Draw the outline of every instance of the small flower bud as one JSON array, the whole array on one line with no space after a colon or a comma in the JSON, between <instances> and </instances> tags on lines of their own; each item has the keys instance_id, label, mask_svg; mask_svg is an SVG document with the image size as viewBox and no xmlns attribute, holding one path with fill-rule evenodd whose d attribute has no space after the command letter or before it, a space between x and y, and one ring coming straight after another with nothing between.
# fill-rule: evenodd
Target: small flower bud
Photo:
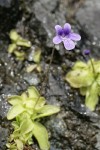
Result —
<instances>
[{"instance_id":1,"label":"small flower bud","mask_svg":"<svg viewBox=\"0 0 100 150\"><path fill-rule=\"evenodd\" d=\"M84 54L87 55L91 54L90 53L90 50L86 49L85 51L84 49Z\"/></svg>"}]
</instances>

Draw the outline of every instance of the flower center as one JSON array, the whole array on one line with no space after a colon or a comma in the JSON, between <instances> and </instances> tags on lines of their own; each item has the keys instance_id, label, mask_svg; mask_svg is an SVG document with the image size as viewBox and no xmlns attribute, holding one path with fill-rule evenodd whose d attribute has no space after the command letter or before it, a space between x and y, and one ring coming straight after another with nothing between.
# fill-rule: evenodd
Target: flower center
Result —
<instances>
[{"instance_id":1,"label":"flower center","mask_svg":"<svg viewBox=\"0 0 100 150\"><path fill-rule=\"evenodd\" d=\"M69 34L70 32L68 30L62 29L58 31L58 34L61 38L66 39L66 38Z\"/></svg>"}]
</instances>

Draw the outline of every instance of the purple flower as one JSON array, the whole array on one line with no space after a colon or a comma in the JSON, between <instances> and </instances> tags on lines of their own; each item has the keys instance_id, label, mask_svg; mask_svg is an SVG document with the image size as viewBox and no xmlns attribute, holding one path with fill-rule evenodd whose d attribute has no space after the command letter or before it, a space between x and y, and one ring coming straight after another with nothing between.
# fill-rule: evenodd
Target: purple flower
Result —
<instances>
[{"instance_id":1,"label":"purple flower","mask_svg":"<svg viewBox=\"0 0 100 150\"><path fill-rule=\"evenodd\" d=\"M72 32L71 29L71 25L68 23L66 23L63 28L59 25L56 25L55 28L56 32L56 36L53 38L53 42L54 44L58 44L62 42L63 42L65 49L70 50L74 49L75 47L75 42L80 40L81 38L82 37L78 34Z\"/></svg>"},{"instance_id":2,"label":"purple flower","mask_svg":"<svg viewBox=\"0 0 100 150\"><path fill-rule=\"evenodd\" d=\"M90 51L91 50L88 49L84 50L84 54L87 55L91 54L90 53Z\"/></svg>"}]
</instances>

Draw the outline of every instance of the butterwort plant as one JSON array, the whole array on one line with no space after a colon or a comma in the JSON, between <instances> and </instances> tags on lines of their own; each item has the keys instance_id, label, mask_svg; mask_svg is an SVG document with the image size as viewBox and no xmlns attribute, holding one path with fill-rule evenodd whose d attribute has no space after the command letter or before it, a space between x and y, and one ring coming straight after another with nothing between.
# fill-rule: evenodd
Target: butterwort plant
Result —
<instances>
[{"instance_id":1,"label":"butterwort plant","mask_svg":"<svg viewBox=\"0 0 100 150\"><path fill-rule=\"evenodd\" d=\"M22 93L21 96L16 95L14 96L9 97L9 102L12 106L7 115L7 119L9 120L13 120L12 123L12 125L14 130L12 134L10 136L7 145L8 150L22 150L28 145L34 144L33 143L32 137L34 136L38 142L39 145L41 150L49 150L50 146L48 138L48 133L45 127L41 124L39 120L44 117L49 116L56 113L60 111L60 109L58 106L48 105L47 106L46 101L44 97L42 97L34 86L32 86L28 88L27 91Z\"/></svg>"},{"instance_id":2,"label":"butterwort plant","mask_svg":"<svg viewBox=\"0 0 100 150\"><path fill-rule=\"evenodd\" d=\"M65 22L64 27L59 26L61 25L56 25L55 28L56 32L56 36L53 38L53 42L54 44L58 44L63 43L66 50L71 50L75 48L75 46L76 42L81 40L81 36L79 34L72 32L71 27L72 26L68 23L66 23Z\"/></svg>"},{"instance_id":3,"label":"butterwort plant","mask_svg":"<svg viewBox=\"0 0 100 150\"><path fill-rule=\"evenodd\" d=\"M11 55L13 53L16 57L18 60L24 60L25 58L25 52L22 50L25 48L30 48L31 46L31 42L26 39L25 39L18 34L16 30L12 29L14 30L11 30L9 36L11 40L11 45L10 43L8 47L8 51Z\"/></svg>"},{"instance_id":4,"label":"butterwort plant","mask_svg":"<svg viewBox=\"0 0 100 150\"><path fill-rule=\"evenodd\" d=\"M85 55L89 56L89 58L88 62L77 61L72 68L73 69L69 72L67 74L65 78L66 81L69 82L70 85L74 88L79 88L80 90L80 94L84 96L85 96L85 105L92 111L94 111L96 106L98 103L99 98L100 94L100 61L98 60L94 60L94 59L90 57L90 52L89 50L85 50L84 53Z\"/></svg>"}]
</instances>

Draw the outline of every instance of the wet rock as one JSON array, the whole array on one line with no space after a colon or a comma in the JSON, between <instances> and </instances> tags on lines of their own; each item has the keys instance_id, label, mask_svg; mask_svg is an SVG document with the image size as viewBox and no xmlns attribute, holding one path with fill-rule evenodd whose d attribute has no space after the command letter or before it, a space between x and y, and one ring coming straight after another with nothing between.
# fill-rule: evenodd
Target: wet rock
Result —
<instances>
[{"instance_id":1,"label":"wet rock","mask_svg":"<svg viewBox=\"0 0 100 150\"><path fill-rule=\"evenodd\" d=\"M0 0L0 6L6 7L6 8L10 7L12 0Z\"/></svg>"},{"instance_id":2,"label":"wet rock","mask_svg":"<svg viewBox=\"0 0 100 150\"><path fill-rule=\"evenodd\" d=\"M2 64L0 64L0 89L1 89L3 85L2 84L4 79L5 71L5 67L2 66Z\"/></svg>"},{"instance_id":3,"label":"wet rock","mask_svg":"<svg viewBox=\"0 0 100 150\"><path fill-rule=\"evenodd\" d=\"M50 118L52 119L48 121L47 124L48 125L49 125L51 129L52 127L52 132L54 133L53 136L57 137L57 133L58 134L61 136L66 136L67 131L67 127L66 124L63 119L63 113L62 113L55 118L55 116Z\"/></svg>"},{"instance_id":4,"label":"wet rock","mask_svg":"<svg viewBox=\"0 0 100 150\"><path fill-rule=\"evenodd\" d=\"M50 95L54 95L59 96L65 95L64 89L61 87L60 86L59 81L57 81L50 73L49 80L50 92L49 90L50 94Z\"/></svg>"},{"instance_id":5,"label":"wet rock","mask_svg":"<svg viewBox=\"0 0 100 150\"><path fill-rule=\"evenodd\" d=\"M29 73L26 73L26 75L25 73L23 77L26 82L30 85L38 85L40 81L37 75L38 74L32 73L27 74Z\"/></svg>"},{"instance_id":6,"label":"wet rock","mask_svg":"<svg viewBox=\"0 0 100 150\"><path fill-rule=\"evenodd\" d=\"M96 143L95 148L97 148L97 150L100 150L100 119L95 123L92 124L98 128L98 131L96 135L97 142Z\"/></svg>"},{"instance_id":7,"label":"wet rock","mask_svg":"<svg viewBox=\"0 0 100 150\"><path fill-rule=\"evenodd\" d=\"M6 145L8 134L8 129L6 128L4 128L0 126L0 150L5 150L6 149Z\"/></svg>"},{"instance_id":8,"label":"wet rock","mask_svg":"<svg viewBox=\"0 0 100 150\"><path fill-rule=\"evenodd\" d=\"M100 132L96 135L97 141L97 143L95 147L99 150L100 150Z\"/></svg>"},{"instance_id":9,"label":"wet rock","mask_svg":"<svg viewBox=\"0 0 100 150\"><path fill-rule=\"evenodd\" d=\"M82 40L85 40L86 45L92 49L94 49L93 51L99 59L100 55L99 50L98 51L97 47L100 47L100 18L99 20L100 12L100 1L98 0L96 0L94 3L94 0L86 0L81 8L80 7L76 14L76 18L77 20L80 24L82 28L81 28L83 35ZM88 43L90 42L86 39L90 39L91 41L91 43ZM85 36L84 34L85 32Z\"/></svg>"},{"instance_id":10,"label":"wet rock","mask_svg":"<svg viewBox=\"0 0 100 150\"><path fill-rule=\"evenodd\" d=\"M21 15L21 11L19 11L19 7L18 0L0 0L0 33L2 38L2 35L4 38L4 35L3 35L5 32L5 35L7 31L8 32L13 28L15 28L15 25L18 19L20 19ZM2 32L3 31L3 34Z\"/></svg>"},{"instance_id":11,"label":"wet rock","mask_svg":"<svg viewBox=\"0 0 100 150\"><path fill-rule=\"evenodd\" d=\"M52 139L50 140L51 144L50 150L62 150L62 149L66 150L70 150L69 146L66 144L68 144L67 140L65 143L66 137L65 139L67 131L67 126L63 119L65 115L65 113L63 112L55 116L52 116L50 120L47 121L46 125L50 131L51 135L51 138L53 135L54 139L52 141ZM61 143L61 138L63 139L63 143Z\"/></svg>"},{"instance_id":12,"label":"wet rock","mask_svg":"<svg viewBox=\"0 0 100 150\"><path fill-rule=\"evenodd\" d=\"M98 0L95 1L95 4L94 1L94 0L89 0L85 1L85 2L82 8L79 9L76 14L76 18L83 27L84 27L84 31L85 31L91 34L91 35L100 39L100 28L99 23L100 25L100 20L98 19L100 15L100 1ZM87 27L87 30L85 30L86 29Z\"/></svg>"},{"instance_id":13,"label":"wet rock","mask_svg":"<svg viewBox=\"0 0 100 150\"><path fill-rule=\"evenodd\" d=\"M42 1L40 0L35 2L31 9L34 10L35 19L37 20L32 19L30 23L30 27L34 30L34 26L36 28L35 26L37 24L39 28L38 29L38 37L40 36L42 40L42 42L45 43L46 41L46 46L52 47L53 43L52 44L52 39L55 32L54 27L57 24L59 24L63 25L66 21L65 16L66 10L62 3L58 0L53 1L49 0L44 0ZM44 38L44 42L43 41ZM35 23L36 21L36 24Z\"/></svg>"},{"instance_id":14,"label":"wet rock","mask_svg":"<svg viewBox=\"0 0 100 150\"><path fill-rule=\"evenodd\" d=\"M3 94L1 97L0 95L0 117L5 118L6 118L7 113L10 107L8 103L6 97L5 99Z\"/></svg>"},{"instance_id":15,"label":"wet rock","mask_svg":"<svg viewBox=\"0 0 100 150\"><path fill-rule=\"evenodd\" d=\"M93 112L86 107L85 105L81 104L81 101L78 101L76 97L76 101L70 102L69 103L69 107L70 105L71 109L80 114L84 116L85 117L86 117L93 122L97 122L100 118L98 114L94 112Z\"/></svg>"},{"instance_id":16,"label":"wet rock","mask_svg":"<svg viewBox=\"0 0 100 150\"><path fill-rule=\"evenodd\" d=\"M13 95L17 95L17 94L25 89L26 89L27 84L25 82L21 76L22 75L19 75L20 70L22 66L19 62L19 65L17 64L6 55L5 51L0 51L0 116L1 118L5 118L10 107L10 106L7 101L8 101L8 96Z\"/></svg>"}]
</instances>

